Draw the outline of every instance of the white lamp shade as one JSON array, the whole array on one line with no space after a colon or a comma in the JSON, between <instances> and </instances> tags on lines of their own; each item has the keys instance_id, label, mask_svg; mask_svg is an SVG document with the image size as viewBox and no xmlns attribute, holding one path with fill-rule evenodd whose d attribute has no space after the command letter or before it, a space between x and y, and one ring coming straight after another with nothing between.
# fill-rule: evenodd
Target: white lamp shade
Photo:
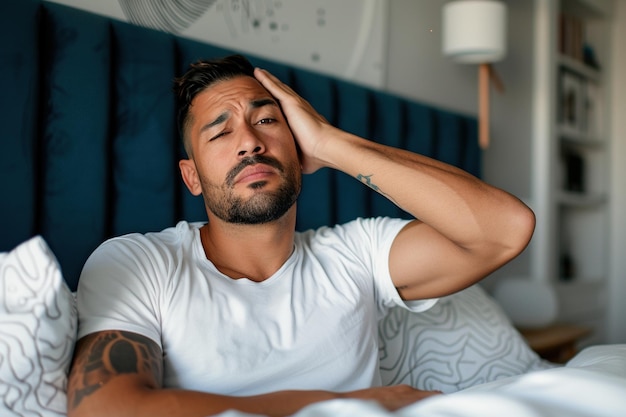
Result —
<instances>
[{"instance_id":1,"label":"white lamp shade","mask_svg":"<svg viewBox=\"0 0 626 417\"><path fill-rule=\"evenodd\" d=\"M461 0L448 3L443 7L443 53L462 63L471 63L475 64L495 62L504 58L506 54L506 6L499 1L487 0Z\"/></svg>"}]
</instances>

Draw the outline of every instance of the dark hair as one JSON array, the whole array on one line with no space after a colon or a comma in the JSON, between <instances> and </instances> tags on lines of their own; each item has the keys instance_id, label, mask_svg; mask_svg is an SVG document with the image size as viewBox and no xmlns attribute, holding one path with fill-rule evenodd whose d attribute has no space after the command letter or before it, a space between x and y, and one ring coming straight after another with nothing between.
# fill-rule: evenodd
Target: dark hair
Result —
<instances>
[{"instance_id":1,"label":"dark hair","mask_svg":"<svg viewBox=\"0 0 626 417\"><path fill-rule=\"evenodd\" d=\"M239 76L247 76L254 77L254 67L246 58L241 55L232 55L221 58L209 60L200 60L191 64L186 73L174 81L174 89L177 99L177 116L178 129L184 144L188 155L191 156L191 152L186 135L186 127L188 120L189 109L194 98L208 87L219 81L229 80Z\"/></svg>"}]
</instances>

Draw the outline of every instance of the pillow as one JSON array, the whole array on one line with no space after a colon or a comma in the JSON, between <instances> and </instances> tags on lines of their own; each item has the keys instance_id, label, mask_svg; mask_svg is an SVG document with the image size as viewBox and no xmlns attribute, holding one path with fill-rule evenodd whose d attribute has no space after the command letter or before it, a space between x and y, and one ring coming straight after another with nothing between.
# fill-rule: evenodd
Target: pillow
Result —
<instances>
[{"instance_id":1,"label":"pillow","mask_svg":"<svg viewBox=\"0 0 626 417\"><path fill-rule=\"evenodd\" d=\"M0 254L0 416L35 416L42 417L66 415L66 392L67 375L75 341L77 316L74 298L62 277L58 262L43 239L38 235L9 252Z\"/></svg>"},{"instance_id":2,"label":"pillow","mask_svg":"<svg viewBox=\"0 0 626 417\"><path fill-rule=\"evenodd\" d=\"M401 307L394 307L379 324L380 344L380 366L383 383L387 385L398 384L408 384L420 389L437 390L448 393L502 378L556 366L540 358L527 344L496 302L477 284L462 291L443 298L429 310L417 314Z\"/></svg>"}]
</instances>

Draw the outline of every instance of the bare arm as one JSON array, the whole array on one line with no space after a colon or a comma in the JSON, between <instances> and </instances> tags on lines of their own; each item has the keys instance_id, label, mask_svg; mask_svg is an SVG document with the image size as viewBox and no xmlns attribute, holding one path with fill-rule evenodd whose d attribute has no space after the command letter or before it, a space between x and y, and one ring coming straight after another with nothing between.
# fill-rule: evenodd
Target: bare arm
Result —
<instances>
[{"instance_id":1,"label":"bare arm","mask_svg":"<svg viewBox=\"0 0 626 417\"><path fill-rule=\"evenodd\" d=\"M287 416L312 403L337 398L352 398L375 399L391 411L436 393L417 390L407 386L381 387L340 394L326 391L284 391L248 397L236 397L191 391L162 388L162 356L160 348L151 340L134 333L119 331L103 331L86 336L77 343L68 386L68 417L99 416L133 417L184 416L209 416L230 409L270 416Z\"/></svg>"},{"instance_id":2,"label":"bare arm","mask_svg":"<svg viewBox=\"0 0 626 417\"><path fill-rule=\"evenodd\" d=\"M287 86L265 71L257 70L255 76L280 103L300 148L304 172L313 172L322 167L330 167L347 173L388 198L418 219L402 230L394 242L390 256L390 272L395 285L404 299L411 299L437 297L457 291L474 283L518 255L527 245L534 229L535 220L533 212L514 196L487 184L461 170L430 158L363 139L333 127L306 102Z\"/></svg>"}]
</instances>

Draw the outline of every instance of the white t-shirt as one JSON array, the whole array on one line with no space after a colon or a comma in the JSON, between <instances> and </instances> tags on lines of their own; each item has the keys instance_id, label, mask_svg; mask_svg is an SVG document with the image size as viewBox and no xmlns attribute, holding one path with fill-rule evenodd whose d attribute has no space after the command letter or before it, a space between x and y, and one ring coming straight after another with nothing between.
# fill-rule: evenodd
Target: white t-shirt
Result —
<instances>
[{"instance_id":1,"label":"white t-shirt","mask_svg":"<svg viewBox=\"0 0 626 417\"><path fill-rule=\"evenodd\" d=\"M112 239L102 244L89 258L82 272L78 288L79 337L101 330L123 330L140 334L153 340L162 348L164 364L164 386L231 395L251 395L286 389L319 389L346 391L379 385L377 321L392 305L406 305L414 311L423 311L435 304L435 299L406 303L401 300L390 278L388 260L391 243L406 221L386 218L356 220L344 225L296 234L293 254L274 275L260 283L243 278L232 279L220 273L206 257L200 239L199 224L182 222L159 233L133 234Z\"/></svg>"}]
</instances>

